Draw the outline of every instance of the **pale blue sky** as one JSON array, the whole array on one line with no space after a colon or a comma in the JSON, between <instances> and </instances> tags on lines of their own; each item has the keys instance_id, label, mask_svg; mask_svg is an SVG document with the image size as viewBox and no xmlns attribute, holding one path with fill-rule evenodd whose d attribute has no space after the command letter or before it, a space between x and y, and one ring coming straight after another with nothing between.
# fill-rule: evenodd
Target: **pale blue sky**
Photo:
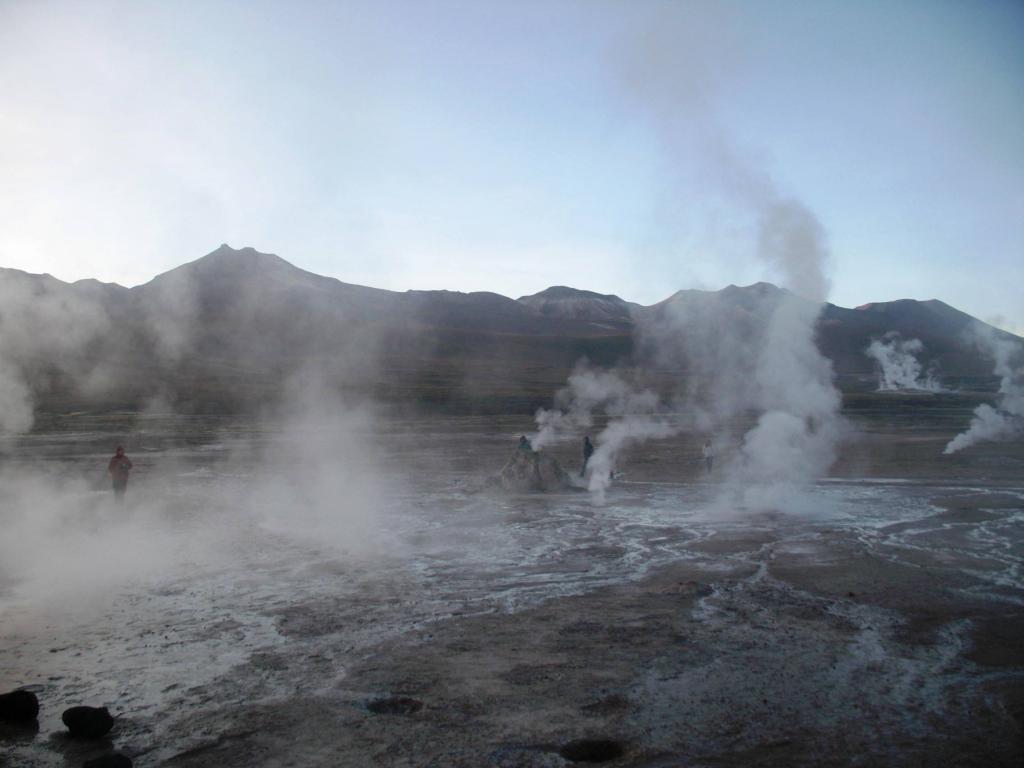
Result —
<instances>
[{"instance_id":1,"label":"pale blue sky","mask_svg":"<svg viewBox=\"0 0 1024 768\"><path fill-rule=\"evenodd\" d=\"M683 129L670 152L651 124L657 109L631 93L629 62L646 55L652 35L668 42L658 81L688 80L695 124L714 125L754 168L817 213L831 244L832 301L846 306L898 298L940 298L972 314L1024 332L1024 3L1005 0L906 2L484 2L56 2L0 0L0 264L72 279L91 276L132 286L226 242L277 253L300 267L351 282L396 289L493 290L513 297L562 283L652 304L682 287L714 288L776 277L753 257L751 219L688 161L703 151Z\"/></svg>"}]
</instances>

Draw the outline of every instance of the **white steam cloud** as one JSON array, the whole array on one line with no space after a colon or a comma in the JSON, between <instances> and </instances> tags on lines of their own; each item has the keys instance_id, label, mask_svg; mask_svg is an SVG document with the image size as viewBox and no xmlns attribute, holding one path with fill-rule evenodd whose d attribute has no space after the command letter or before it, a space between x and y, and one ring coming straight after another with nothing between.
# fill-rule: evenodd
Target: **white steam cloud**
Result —
<instances>
[{"instance_id":1,"label":"white steam cloud","mask_svg":"<svg viewBox=\"0 0 1024 768\"><path fill-rule=\"evenodd\" d=\"M995 360L994 374L1000 377L1000 386L995 407L985 404L978 405L967 429L952 439L945 447L943 453L947 455L952 454L981 442L1010 440L1024 436L1024 365L1020 365L1022 350L1020 343L1003 336L998 336L993 329L983 326L974 326L974 342Z\"/></svg>"},{"instance_id":2,"label":"white steam cloud","mask_svg":"<svg viewBox=\"0 0 1024 768\"><path fill-rule=\"evenodd\" d=\"M604 503L605 495L612 482L612 476L619 453L629 446L640 444L648 440L669 437L677 431L666 419L655 414L634 413L623 415L610 421L604 430L599 433L596 440L595 451L588 464L588 474L587 487L597 503Z\"/></svg>"},{"instance_id":3,"label":"white steam cloud","mask_svg":"<svg viewBox=\"0 0 1024 768\"><path fill-rule=\"evenodd\" d=\"M779 270L783 285L815 299L810 301L795 293L784 292L770 316L754 371L757 399L754 405L761 415L756 426L746 434L737 460L732 469L741 486L743 506L758 509L771 509L789 506L801 487L823 475L836 459L836 446L841 433L840 396L833 384L832 366L815 345L815 328L827 287L824 271L827 253L822 229L815 216L799 202L768 201L761 213L759 254Z\"/></svg>"},{"instance_id":4,"label":"white steam cloud","mask_svg":"<svg viewBox=\"0 0 1024 768\"><path fill-rule=\"evenodd\" d=\"M87 288L77 292L70 286L48 276L33 276L13 270L3 270L0 274L0 424L0 434L23 433L32 429L35 399L32 382L50 389L66 386L66 380L87 381L98 377L102 366L93 353L94 341L110 332L111 322L102 304L87 295Z\"/></svg>"},{"instance_id":5,"label":"white steam cloud","mask_svg":"<svg viewBox=\"0 0 1024 768\"><path fill-rule=\"evenodd\" d=\"M570 376L566 387L556 392L554 409L538 409L536 416L538 431L531 442L535 450L562 439L577 438L593 425L595 412L604 412L610 421L594 438L595 450L587 465L587 486L597 502L603 503L620 452L627 447L651 439L667 437L677 431L661 413L660 397L650 390L637 388L616 372L593 370L582 362Z\"/></svg>"},{"instance_id":6,"label":"white steam cloud","mask_svg":"<svg viewBox=\"0 0 1024 768\"><path fill-rule=\"evenodd\" d=\"M691 328L671 322L680 313L666 312L667 325L651 334L660 355L685 358L691 376L708 373L712 383L703 387L702 407L715 421L711 426L717 433L726 420L753 410L760 414L756 426L747 433L729 470L735 502L754 508L789 507L798 488L822 475L834 461L842 424L839 416L840 396L834 386L831 365L815 346L815 326L830 287L826 272L829 254L823 226L804 203L784 193L761 165L746 156L718 120L717 99L730 70L740 62L739 48L730 44L728 11L712 4L670 10L629 52L626 84L633 99L649 117L677 177L686 177L687 166L706 186L706 194L719 194L731 211L741 213L755 229L755 255L786 291L761 297L744 322L738 322L735 306L700 327L709 334L708 343L692 343ZM699 351L716 346L715 360L726 358L724 366L709 365Z\"/></svg>"},{"instance_id":7,"label":"white steam cloud","mask_svg":"<svg viewBox=\"0 0 1024 768\"><path fill-rule=\"evenodd\" d=\"M934 392L942 392L942 386L932 370L923 373L922 366L916 356L924 350L923 343L917 339L901 339L897 333L892 332L885 335L882 340L873 340L864 353L878 364L879 391L887 392L911 390Z\"/></svg>"},{"instance_id":8,"label":"white steam cloud","mask_svg":"<svg viewBox=\"0 0 1024 768\"><path fill-rule=\"evenodd\" d=\"M229 431L209 438L233 446L224 453L183 456L178 452L157 450L153 441L167 429L167 417L140 417L121 435L110 434L109 446L78 447L79 458L72 464L33 454L28 442L0 469L0 523L5 533L0 539L0 618L9 600L34 607L66 605L84 613L99 607L126 584L163 582L221 566L260 551L266 541L289 542L333 556L360 558L381 552L387 542L380 534L379 515L399 480L392 477L385 483L374 440L373 409L346 401L322 378L307 369L292 382L274 412L249 423L239 441ZM134 465L124 504L115 504L106 467L115 442L124 442ZM216 464L203 463L216 455Z\"/></svg>"},{"instance_id":9,"label":"white steam cloud","mask_svg":"<svg viewBox=\"0 0 1024 768\"><path fill-rule=\"evenodd\" d=\"M539 429L531 442L534 448L539 450L549 444L577 434L593 425L593 413L599 408L612 417L654 412L658 407L658 396L649 390L637 390L616 372L591 369L585 362L581 362L569 377L567 386L556 392L553 409L538 409L535 418Z\"/></svg>"},{"instance_id":10,"label":"white steam cloud","mask_svg":"<svg viewBox=\"0 0 1024 768\"><path fill-rule=\"evenodd\" d=\"M313 544L332 546L353 554L372 548L375 523L380 506L397 481L393 476L386 484L379 468L372 406L347 402L332 387L328 378L313 368L298 372L288 384L279 414L267 422L274 430L275 440L263 452L247 494L247 505L261 526L273 532L298 538Z\"/></svg>"},{"instance_id":11,"label":"white steam cloud","mask_svg":"<svg viewBox=\"0 0 1024 768\"><path fill-rule=\"evenodd\" d=\"M99 427L86 438L76 433L75 458L54 460L45 450L46 441L30 435L37 398L50 411L98 397L145 399L151 384L202 347L203 281L183 267L138 292L88 281L72 285L47 277L0 269L0 446L7 454L0 470L0 597L33 606L47 603L92 606L89 596L103 597L128 582L181 576L259 547L259 541L283 539L352 556L379 551L378 514L399 480L384 475L374 436L375 411L345 386L350 378L373 378L380 339L371 328L353 331L328 359L311 355L266 399L241 439L225 439L233 448L206 466L201 451L184 459L179 451L165 449L161 436L193 423L174 423L174 404L158 396L143 413L93 416ZM241 268L228 273L253 276L248 292L226 285L238 299L237 365L245 371L258 371L272 342L254 320L270 301L258 301L274 284L243 263L257 256L234 254ZM115 504L106 462L120 442L135 464L124 505ZM174 394L202 388L205 382L185 373ZM317 338L332 330L295 323L305 337ZM244 383L224 395L245 396Z\"/></svg>"},{"instance_id":12,"label":"white steam cloud","mask_svg":"<svg viewBox=\"0 0 1024 768\"><path fill-rule=\"evenodd\" d=\"M23 433L30 429L34 421L33 410L33 401L31 393L17 364L0 354L0 433Z\"/></svg>"},{"instance_id":13,"label":"white steam cloud","mask_svg":"<svg viewBox=\"0 0 1024 768\"><path fill-rule=\"evenodd\" d=\"M129 573L139 576L159 569L161 564L174 555L168 541L138 534L151 526L152 518L159 510L133 506L130 518L112 504L109 493L100 493L87 477L63 477L28 467L6 467L0 475L4 490L2 494L4 535L0 540L0 584L12 585L36 599L61 591L100 591ZM97 456L97 465L104 465L104 459ZM111 552L118 552L119 557L109 557Z\"/></svg>"}]
</instances>

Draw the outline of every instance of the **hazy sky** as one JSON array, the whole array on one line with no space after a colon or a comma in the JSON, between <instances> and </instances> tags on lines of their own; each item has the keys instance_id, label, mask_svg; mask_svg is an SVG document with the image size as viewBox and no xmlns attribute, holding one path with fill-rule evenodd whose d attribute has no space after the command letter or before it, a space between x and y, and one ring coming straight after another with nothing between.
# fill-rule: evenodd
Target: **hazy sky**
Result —
<instances>
[{"instance_id":1,"label":"hazy sky","mask_svg":"<svg viewBox=\"0 0 1024 768\"><path fill-rule=\"evenodd\" d=\"M1021 333L1024 329L1024 3L1017 0L661 2L486 2L289 2L0 0L0 264L72 280L90 276L131 286L226 243L272 252L307 270L377 287L490 290L516 297L557 283L612 293L647 304L685 287L715 288L776 277L754 258L754 223L700 160L710 144L687 129L687 109L693 119L819 217L831 248L832 301L845 306L899 298L937 298ZM656 125L662 108L676 109L672 137Z\"/></svg>"}]
</instances>

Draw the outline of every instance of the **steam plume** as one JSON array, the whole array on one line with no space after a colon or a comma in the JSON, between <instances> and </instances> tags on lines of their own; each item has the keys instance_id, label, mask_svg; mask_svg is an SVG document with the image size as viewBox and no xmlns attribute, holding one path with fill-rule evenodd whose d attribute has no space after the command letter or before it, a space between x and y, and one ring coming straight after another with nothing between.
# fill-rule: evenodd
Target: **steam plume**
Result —
<instances>
[{"instance_id":1,"label":"steam plume","mask_svg":"<svg viewBox=\"0 0 1024 768\"><path fill-rule=\"evenodd\" d=\"M677 431L664 418L654 414L635 413L623 415L610 421L604 430L597 435L595 451L588 464L589 473L588 489L593 495L596 502L603 504L606 492L610 485L617 458L621 451L631 445L639 444L649 440L669 437Z\"/></svg>"},{"instance_id":2,"label":"steam plume","mask_svg":"<svg viewBox=\"0 0 1024 768\"><path fill-rule=\"evenodd\" d=\"M355 404L346 402L332 385L331 376L310 364L292 376L287 384L278 414L265 420L273 429L277 438L262 452L247 502L260 524L271 531L305 540L311 543L340 548L350 553L365 550L371 543L376 513L389 488L397 482L394 478L386 485L378 468L372 408L366 403Z\"/></svg>"},{"instance_id":3,"label":"steam plume","mask_svg":"<svg viewBox=\"0 0 1024 768\"><path fill-rule=\"evenodd\" d=\"M676 431L661 413L660 400L655 392L635 387L616 372L593 370L582 362L569 377L568 385L556 393L554 409L539 409L536 418L539 429L532 441L533 447L538 450L551 443L566 437L579 437L580 433L593 425L595 411L603 411L609 418L608 425L595 437L595 451L588 464L588 487L597 502L603 502L618 455L625 447L651 439L667 437Z\"/></svg>"},{"instance_id":4,"label":"steam plume","mask_svg":"<svg viewBox=\"0 0 1024 768\"><path fill-rule=\"evenodd\" d=\"M23 433L30 430L34 422L35 394L30 382L40 382L51 387L60 384L60 379L95 380L101 375L101 365L92 353L92 344L110 330L110 320L100 302L48 276L32 276L13 270L3 270L0 274L0 415L0 433Z\"/></svg>"},{"instance_id":5,"label":"steam plume","mask_svg":"<svg viewBox=\"0 0 1024 768\"><path fill-rule=\"evenodd\" d=\"M925 348L919 339L901 339L897 333L892 332L885 335L882 340L873 340L865 351L866 355L877 362L879 369L879 391L921 390L935 392L941 391L941 385L931 371L923 373L921 364L915 356Z\"/></svg>"},{"instance_id":6,"label":"steam plume","mask_svg":"<svg viewBox=\"0 0 1024 768\"><path fill-rule=\"evenodd\" d=\"M556 393L553 409L538 409L535 418L539 429L532 441L533 448L538 449L569 436L575 436L592 425L595 410L602 409L610 418L654 411L658 405L658 395L648 390L637 390L616 372L591 369L586 362L580 362L569 378L567 385Z\"/></svg>"},{"instance_id":7,"label":"steam plume","mask_svg":"<svg viewBox=\"0 0 1024 768\"><path fill-rule=\"evenodd\" d=\"M16 363L0 355L0 433L20 433L27 432L33 424L33 402L31 393Z\"/></svg>"},{"instance_id":8,"label":"steam plume","mask_svg":"<svg viewBox=\"0 0 1024 768\"><path fill-rule=\"evenodd\" d=\"M958 435L946 445L943 454L948 455L985 441L1006 441L1024 435L1024 366L1015 366L1015 360L1019 360L1022 350L1018 343L1007 338L997 337L993 330L984 326L974 326L975 343L995 359L994 373L1001 378L998 397L995 407L985 404L978 406L967 429Z\"/></svg>"},{"instance_id":9,"label":"steam plume","mask_svg":"<svg viewBox=\"0 0 1024 768\"><path fill-rule=\"evenodd\" d=\"M38 456L34 440L0 442L21 447L0 469L0 557L0 612L9 597L29 605L69 600L90 609L91 601L78 600L79 593L105 595L110 588L139 578L179 576L183 569L234 557L260 532L357 555L375 546L377 513L398 481L383 482L376 450L373 409L343 394L346 383L361 377L374 378L379 337L373 329L358 328L333 348L338 354L328 359L313 358L283 384L278 401L264 400L259 426L216 462L226 473L214 472L200 456L188 460L157 448L145 414L111 423L124 424L127 432L110 433L110 444L73 464ZM52 278L0 269L0 431L25 432L32 428L35 399L56 395L104 394L140 357L158 370L170 368L200 346L204 282L182 268L136 294L95 283L68 285ZM237 362L243 370L257 370L269 342L257 320L268 281L251 269L237 272L253 278L236 291L236 280L224 280L212 289L228 289L246 332L237 341ZM136 464L124 507L114 506L105 465L116 443L123 443ZM280 325L301 339L321 339L329 330L286 317ZM172 402L150 401L150 411L173 412ZM187 480L198 469L216 482Z\"/></svg>"},{"instance_id":10,"label":"steam plume","mask_svg":"<svg viewBox=\"0 0 1024 768\"><path fill-rule=\"evenodd\" d=\"M768 202L761 213L759 251L763 260L779 269L784 286L802 292L813 301L791 292L784 293L771 315L755 370L758 393L757 408L762 413L756 426L745 435L733 476L741 483L743 504L755 508L775 508L788 504L799 487L823 475L835 460L837 442L841 431L839 394L832 382L832 365L819 351L814 341L815 326L828 285L824 272L827 250L821 225L811 211L796 201L777 200Z\"/></svg>"},{"instance_id":11,"label":"steam plume","mask_svg":"<svg viewBox=\"0 0 1024 768\"><path fill-rule=\"evenodd\" d=\"M716 101L727 74L741 57L739 49L730 46L728 12L717 6L700 5L682 12L670 11L630 52L626 80L630 94L648 115L677 178L692 176L708 182L706 191L720 195L732 210L747 215L756 232L754 254L787 290L765 299L756 310L764 321L752 323L753 338L730 316L705 326L728 358L727 366L710 371L715 384L704 389L711 402L702 405L716 420L715 429L728 419L752 409L761 414L755 427L745 435L737 458L730 467L731 478L738 483L739 502L760 508L782 506L799 486L821 475L833 462L841 424L838 413L841 398L832 383L831 363L820 354L814 342L815 325L830 287L826 272L829 256L824 229L813 212L799 200L783 193L770 175L745 155L719 121ZM699 375L710 367L693 353L709 345L687 343L688 327L678 326L658 338L681 349L690 371ZM754 353L754 370L736 359L730 352Z\"/></svg>"}]
</instances>

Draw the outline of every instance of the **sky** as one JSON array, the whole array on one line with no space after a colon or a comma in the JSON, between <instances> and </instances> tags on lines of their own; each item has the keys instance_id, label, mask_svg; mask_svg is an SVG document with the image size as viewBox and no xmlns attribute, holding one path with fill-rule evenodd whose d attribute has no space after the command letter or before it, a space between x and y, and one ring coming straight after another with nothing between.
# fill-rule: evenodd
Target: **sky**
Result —
<instances>
[{"instance_id":1,"label":"sky","mask_svg":"<svg viewBox=\"0 0 1024 768\"><path fill-rule=\"evenodd\" d=\"M1015 0L660 2L654 0L281 2L203 0L63 2L0 0L0 265L72 280L91 277L132 286L227 243L278 254L298 267L353 283L392 289L488 290L515 297L564 284L651 304L682 288L716 288L779 278L757 253L756 214L736 191L735 167L813 212L828 244L829 300L845 307L900 298L937 299L1017 333L1024 333L1024 3Z\"/></svg>"}]
</instances>

